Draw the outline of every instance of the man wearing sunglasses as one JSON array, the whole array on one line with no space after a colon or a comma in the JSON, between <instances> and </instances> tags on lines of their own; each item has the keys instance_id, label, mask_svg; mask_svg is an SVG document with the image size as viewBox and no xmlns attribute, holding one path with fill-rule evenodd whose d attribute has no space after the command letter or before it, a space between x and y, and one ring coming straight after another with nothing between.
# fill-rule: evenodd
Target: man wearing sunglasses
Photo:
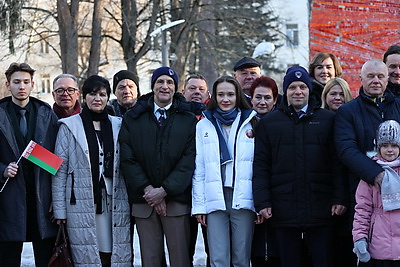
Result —
<instances>
[{"instance_id":1,"label":"man wearing sunglasses","mask_svg":"<svg viewBox=\"0 0 400 267\"><path fill-rule=\"evenodd\" d=\"M55 102L53 105L53 109L59 119L71 116L80 113L81 107L79 101L80 92L78 88L78 82L76 77L70 74L59 74L53 81L53 90L52 94Z\"/></svg>"}]
</instances>

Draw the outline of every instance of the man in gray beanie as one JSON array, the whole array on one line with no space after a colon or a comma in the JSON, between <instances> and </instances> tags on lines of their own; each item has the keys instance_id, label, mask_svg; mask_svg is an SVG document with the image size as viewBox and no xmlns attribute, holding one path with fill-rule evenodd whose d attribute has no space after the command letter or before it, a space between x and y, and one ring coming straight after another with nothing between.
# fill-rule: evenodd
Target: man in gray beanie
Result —
<instances>
[{"instance_id":1,"label":"man in gray beanie","mask_svg":"<svg viewBox=\"0 0 400 267\"><path fill-rule=\"evenodd\" d=\"M284 78L283 85L284 94L279 109L266 115L257 125L255 141L255 150L253 166L253 193L255 210L265 218L270 220L276 231L276 238L280 255L282 267L300 266L302 261L302 237L306 238L313 264L320 267L329 267L333 261L333 254L332 243L333 237L332 216L341 215L345 210L346 202L345 179L341 172L343 168L337 159L333 139L334 113L317 107L310 96L311 84L308 73L303 67L295 66L288 69Z\"/></svg>"}]
</instances>

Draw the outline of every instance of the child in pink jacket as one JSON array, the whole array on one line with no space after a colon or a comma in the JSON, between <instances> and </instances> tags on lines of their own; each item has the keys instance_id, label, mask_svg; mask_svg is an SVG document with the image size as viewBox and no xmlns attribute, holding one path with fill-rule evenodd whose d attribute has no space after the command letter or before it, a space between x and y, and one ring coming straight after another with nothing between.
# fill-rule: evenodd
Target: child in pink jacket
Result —
<instances>
[{"instance_id":1,"label":"child in pink jacket","mask_svg":"<svg viewBox=\"0 0 400 267\"><path fill-rule=\"evenodd\" d=\"M379 126L376 139L376 144L377 152L373 159L384 168L384 175L381 185L371 185L361 180L356 191L356 199L355 214L353 224L353 232L354 250L360 262L359 266L383 267L394 266L400 266L400 161L399 157L400 149L400 124L392 120L384 122Z\"/></svg>"}]
</instances>

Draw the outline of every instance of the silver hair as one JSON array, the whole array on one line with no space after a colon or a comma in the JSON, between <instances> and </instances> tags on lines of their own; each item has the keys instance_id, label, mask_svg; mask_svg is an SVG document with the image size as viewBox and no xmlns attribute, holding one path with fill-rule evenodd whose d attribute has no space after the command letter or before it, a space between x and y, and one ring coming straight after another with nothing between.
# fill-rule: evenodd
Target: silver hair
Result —
<instances>
[{"instance_id":1,"label":"silver hair","mask_svg":"<svg viewBox=\"0 0 400 267\"><path fill-rule=\"evenodd\" d=\"M53 91L55 88L54 89L55 85L55 84L59 79L64 78L71 78L76 84L78 88L78 81L77 77L71 74L64 73L62 74L61 74L55 77L53 81Z\"/></svg>"}]
</instances>

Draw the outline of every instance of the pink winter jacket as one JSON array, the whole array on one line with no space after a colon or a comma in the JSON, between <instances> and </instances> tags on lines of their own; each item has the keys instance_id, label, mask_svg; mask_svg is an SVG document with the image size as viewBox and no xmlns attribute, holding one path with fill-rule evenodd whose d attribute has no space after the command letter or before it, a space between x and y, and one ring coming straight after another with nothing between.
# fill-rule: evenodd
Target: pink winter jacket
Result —
<instances>
[{"instance_id":1,"label":"pink winter jacket","mask_svg":"<svg viewBox=\"0 0 400 267\"><path fill-rule=\"evenodd\" d=\"M354 242L362 238L366 238L368 245L368 250L371 256L371 258L381 260L400 260L400 209L387 212L383 211L381 192L376 187L361 180L356 191L356 202L354 219L353 224L353 229L352 233ZM394 171L400 175L400 160L398 167L391 167Z\"/></svg>"}]
</instances>

